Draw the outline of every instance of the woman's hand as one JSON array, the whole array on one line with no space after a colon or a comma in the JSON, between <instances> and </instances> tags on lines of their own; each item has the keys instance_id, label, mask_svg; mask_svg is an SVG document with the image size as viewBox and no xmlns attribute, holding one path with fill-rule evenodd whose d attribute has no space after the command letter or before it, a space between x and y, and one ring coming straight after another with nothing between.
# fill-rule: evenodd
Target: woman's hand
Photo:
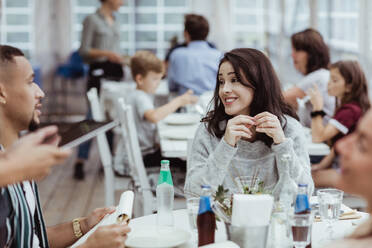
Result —
<instances>
[{"instance_id":1,"label":"woman's hand","mask_svg":"<svg viewBox=\"0 0 372 248\"><path fill-rule=\"evenodd\" d=\"M81 227L81 229L84 235L86 233L91 229L98 223L99 223L106 214L110 214L114 212L115 212L115 207L107 207L105 208L98 208L96 209L85 218L84 218L80 221Z\"/></svg>"},{"instance_id":2,"label":"woman's hand","mask_svg":"<svg viewBox=\"0 0 372 248\"><path fill-rule=\"evenodd\" d=\"M313 107L313 111L321 111L323 109L323 105L324 105L322 96L317 85L315 84L314 83L314 87L310 89L309 88L308 94L310 97L310 102L312 103Z\"/></svg>"},{"instance_id":3,"label":"woman's hand","mask_svg":"<svg viewBox=\"0 0 372 248\"><path fill-rule=\"evenodd\" d=\"M268 112L263 112L258 114L254 117L256 128L256 132L266 133L265 134L272 138L275 144L279 144L283 142L285 140L285 136L279 120L278 117Z\"/></svg>"},{"instance_id":4,"label":"woman's hand","mask_svg":"<svg viewBox=\"0 0 372 248\"><path fill-rule=\"evenodd\" d=\"M249 128L254 125L255 125L254 118L246 115L238 115L228 121L227 124L224 137L225 142L234 147L236 146L237 141L241 139L242 138L246 138L248 139L252 137L252 133L250 129Z\"/></svg>"},{"instance_id":5,"label":"woman's hand","mask_svg":"<svg viewBox=\"0 0 372 248\"><path fill-rule=\"evenodd\" d=\"M123 60L122 56L116 53L110 51L106 51L106 57L109 61L114 63L123 64L124 61Z\"/></svg>"}]
</instances>

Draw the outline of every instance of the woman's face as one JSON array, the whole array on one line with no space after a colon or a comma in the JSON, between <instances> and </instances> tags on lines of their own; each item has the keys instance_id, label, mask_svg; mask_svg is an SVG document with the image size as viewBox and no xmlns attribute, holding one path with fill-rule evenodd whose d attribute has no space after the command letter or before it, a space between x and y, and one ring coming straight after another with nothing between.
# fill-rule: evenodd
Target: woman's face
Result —
<instances>
[{"instance_id":1,"label":"woman's face","mask_svg":"<svg viewBox=\"0 0 372 248\"><path fill-rule=\"evenodd\" d=\"M372 199L372 141L372 111L368 111L358 125L357 130L336 143L336 149L339 153L340 157L340 167L341 171L339 179L336 186L349 193L360 195L368 199Z\"/></svg>"},{"instance_id":2,"label":"woman's face","mask_svg":"<svg viewBox=\"0 0 372 248\"><path fill-rule=\"evenodd\" d=\"M231 63L226 61L221 64L218 73L219 96L225 108L225 113L232 116L241 115L239 114L250 115L250 106L252 102L254 95L254 89L243 84L239 81L238 76L235 72L233 67Z\"/></svg>"},{"instance_id":3,"label":"woman's face","mask_svg":"<svg viewBox=\"0 0 372 248\"><path fill-rule=\"evenodd\" d=\"M308 54L304 51L300 50L296 50L296 49L292 47L292 56L294 65L297 71L301 72L300 73L305 75L306 73L306 69L308 57Z\"/></svg>"},{"instance_id":4,"label":"woman's face","mask_svg":"<svg viewBox=\"0 0 372 248\"><path fill-rule=\"evenodd\" d=\"M124 4L124 0L106 0L107 4L109 4L111 9L114 11L118 11L123 4Z\"/></svg>"},{"instance_id":5,"label":"woman's face","mask_svg":"<svg viewBox=\"0 0 372 248\"><path fill-rule=\"evenodd\" d=\"M349 89L348 85L346 85L345 81L340 72L338 68L334 68L330 69L330 79L328 83L328 93L330 96L334 96L340 98L342 98L343 97L345 93L349 91Z\"/></svg>"}]
</instances>

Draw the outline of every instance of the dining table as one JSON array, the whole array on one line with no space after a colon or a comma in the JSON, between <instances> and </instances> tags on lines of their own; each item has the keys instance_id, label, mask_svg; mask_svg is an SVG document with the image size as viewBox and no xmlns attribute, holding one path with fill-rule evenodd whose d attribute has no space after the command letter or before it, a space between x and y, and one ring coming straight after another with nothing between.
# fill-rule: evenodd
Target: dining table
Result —
<instances>
[{"instance_id":1,"label":"dining table","mask_svg":"<svg viewBox=\"0 0 372 248\"><path fill-rule=\"evenodd\" d=\"M173 210L174 222L174 228L185 231L189 234L189 240L175 247L182 248L193 248L197 247L195 241L195 231L191 230L187 209ZM340 239L352 233L358 225L367 220L369 216L369 214L362 212L357 212L360 214L360 218L356 219L341 220L335 221L332 225L335 239ZM128 237L139 235L137 231L146 227L156 227L157 223L157 215L155 214L132 219L129 225L132 229L132 233L129 233ZM320 248L324 243L325 236L328 232L326 230L327 226L325 222L318 221L313 223L312 228L312 248ZM217 226L215 236L215 242L217 243L227 241L226 229L223 222L217 221ZM272 244L270 240L272 237L269 229L268 240L268 247L280 248L276 244Z\"/></svg>"}]
</instances>

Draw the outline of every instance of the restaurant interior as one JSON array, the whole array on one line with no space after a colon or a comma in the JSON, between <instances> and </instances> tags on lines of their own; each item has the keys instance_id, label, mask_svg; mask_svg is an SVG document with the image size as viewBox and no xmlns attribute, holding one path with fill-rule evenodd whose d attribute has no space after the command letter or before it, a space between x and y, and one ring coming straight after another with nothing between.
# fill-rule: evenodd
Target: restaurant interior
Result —
<instances>
[{"instance_id":1,"label":"restaurant interior","mask_svg":"<svg viewBox=\"0 0 372 248\"><path fill-rule=\"evenodd\" d=\"M0 246L11 247L49 247L82 247L136 247L140 248L181 247L268 247L372 247L371 208L372 198L372 165L372 113L369 109L372 92L372 1L366 0L0 0L0 131L0 149L8 157L17 145L7 147L6 128L23 120L22 115L30 115L27 125L36 121L38 128L20 129L20 144L34 133L42 133L45 127L57 126L58 132L31 147L27 153L37 154L37 147L46 146L65 153L57 162L47 162L49 157L38 157L49 165L46 173L36 176L36 164L33 176L24 169L20 170L21 180L3 183L1 178L11 178L13 171L0 170L1 194L9 190L10 199L13 185L23 185L24 199L29 204L28 193L33 193L33 218L40 209L42 225L38 220L30 244L24 230L9 229L5 223L16 223L18 212L12 217L0 215L0 230L15 239L0 235ZM6 94L9 67L20 63L20 56L32 74L32 101L25 95ZM131 228L123 231L117 244L107 242L116 231L107 227L113 223ZM110 206L116 209L97 214L97 208ZM97 219L87 230L85 215L90 221L96 213ZM106 246L100 245L104 236L94 235L107 230ZM18 153L17 162L25 163L28 158ZM67 222L70 233L57 228ZM0 206L7 206L6 200L0 194ZM30 192L26 190L25 181L31 182ZM25 105L34 105L32 112ZM48 237L43 237L43 227Z\"/></svg>"}]
</instances>

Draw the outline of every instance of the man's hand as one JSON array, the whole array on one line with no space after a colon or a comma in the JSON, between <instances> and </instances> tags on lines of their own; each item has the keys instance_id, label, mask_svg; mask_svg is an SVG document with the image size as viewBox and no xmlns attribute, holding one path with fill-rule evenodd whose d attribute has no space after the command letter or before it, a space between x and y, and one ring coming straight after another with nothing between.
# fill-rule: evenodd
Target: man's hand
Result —
<instances>
[{"instance_id":1,"label":"man's hand","mask_svg":"<svg viewBox=\"0 0 372 248\"><path fill-rule=\"evenodd\" d=\"M25 180L40 179L48 175L52 166L62 163L72 152L69 150L63 149L56 147L60 139L57 134L58 130L56 126L49 126L27 135L18 140L15 144L6 151L4 157L11 168L12 173L11 178L13 183Z\"/></svg>"},{"instance_id":2,"label":"man's hand","mask_svg":"<svg viewBox=\"0 0 372 248\"><path fill-rule=\"evenodd\" d=\"M102 226L98 227L96 231L89 237L85 243L78 247L83 248L125 248L125 242L127 238L127 233L130 232L130 228L125 224L126 225L120 224L112 224L114 225Z\"/></svg>"},{"instance_id":3,"label":"man's hand","mask_svg":"<svg viewBox=\"0 0 372 248\"><path fill-rule=\"evenodd\" d=\"M86 233L102 220L105 215L115 212L115 207L107 207L105 208L98 208L96 209L85 218L84 218L80 221L81 227L81 229L84 235Z\"/></svg>"}]
</instances>

